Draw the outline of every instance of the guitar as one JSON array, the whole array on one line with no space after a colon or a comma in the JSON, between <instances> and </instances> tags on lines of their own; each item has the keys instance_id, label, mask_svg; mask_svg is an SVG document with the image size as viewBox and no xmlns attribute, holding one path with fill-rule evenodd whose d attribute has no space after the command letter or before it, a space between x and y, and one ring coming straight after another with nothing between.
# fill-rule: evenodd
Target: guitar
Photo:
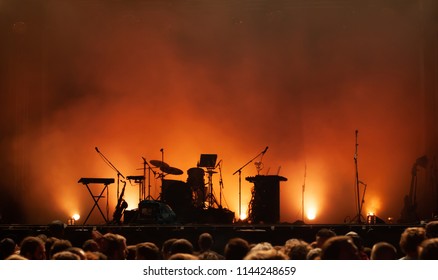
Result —
<instances>
[{"instance_id":1,"label":"guitar","mask_svg":"<svg viewBox=\"0 0 438 280\"><path fill-rule=\"evenodd\" d=\"M126 185L126 183L124 180L124 185L122 189L122 191L119 198L118 199L118 203L117 203L115 211L113 215L113 222L120 224L121 222L121 218L125 210L128 206L128 203L123 199Z\"/></svg>"}]
</instances>

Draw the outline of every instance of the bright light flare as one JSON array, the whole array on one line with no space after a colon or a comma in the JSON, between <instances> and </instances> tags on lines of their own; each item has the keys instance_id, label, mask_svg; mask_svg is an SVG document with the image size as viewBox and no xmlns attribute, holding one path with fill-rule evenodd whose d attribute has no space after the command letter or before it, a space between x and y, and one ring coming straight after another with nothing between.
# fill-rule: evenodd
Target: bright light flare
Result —
<instances>
[{"instance_id":1,"label":"bright light flare","mask_svg":"<svg viewBox=\"0 0 438 280\"><path fill-rule=\"evenodd\" d=\"M80 219L80 215L76 213L72 215L72 219L75 221L78 221Z\"/></svg>"},{"instance_id":2,"label":"bright light flare","mask_svg":"<svg viewBox=\"0 0 438 280\"><path fill-rule=\"evenodd\" d=\"M307 219L310 220L314 220L316 218L316 214L317 212L315 208L310 208L312 209L308 209L307 214Z\"/></svg>"}]
</instances>

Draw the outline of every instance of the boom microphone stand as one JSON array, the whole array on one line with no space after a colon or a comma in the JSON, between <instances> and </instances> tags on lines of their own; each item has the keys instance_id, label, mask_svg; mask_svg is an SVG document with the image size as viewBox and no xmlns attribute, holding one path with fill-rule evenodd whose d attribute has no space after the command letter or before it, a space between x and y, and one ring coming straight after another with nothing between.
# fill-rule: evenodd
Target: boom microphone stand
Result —
<instances>
[{"instance_id":1,"label":"boom microphone stand","mask_svg":"<svg viewBox=\"0 0 438 280\"><path fill-rule=\"evenodd\" d=\"M355 187L357 199L356 204L357 202L357 213L356 217L351 221L355 221L359 224L363 224L362 217L363 219L362 213L362 209L364 202L365 194L367 185L361 181L359 180L358 165L357 161L358 157L358 130L356 130L355 133L355 141L356 139L355 148L354 160L355 164ZM363 195L361 200L360 189L360 184L364 185Z\"/></svg>"},{"instance_id":2,"label":"boom microphone stand","mask_svg":"<svg viewBox=\"0 0 438 280\"><path fill-rule=\"evenodd\" d=\"M124 180L125 178L126 177L122 174L120 172L105 156L101 153L97 147L95 147L95 149L100 156L104 159L105 163L108 165L117 172L117 179L118 177L117 184L117 197L119 197L119 184L120 178L121 176Z\"/></svg>"},{"instance_id":3,"label":"boom microphone stand","mask_svg":"<svg viewBox=\"0 0 438 280\"><path fill-rule=\"evenodd\" d=\"M241 173L242 169L252 162L253 161L260 156L265 154L269 147L267 146L264 150L248 162L233 173L232 175L235 175L237 172L239 175L239 221L241 218Z\"/></svg>"}]
</instances>

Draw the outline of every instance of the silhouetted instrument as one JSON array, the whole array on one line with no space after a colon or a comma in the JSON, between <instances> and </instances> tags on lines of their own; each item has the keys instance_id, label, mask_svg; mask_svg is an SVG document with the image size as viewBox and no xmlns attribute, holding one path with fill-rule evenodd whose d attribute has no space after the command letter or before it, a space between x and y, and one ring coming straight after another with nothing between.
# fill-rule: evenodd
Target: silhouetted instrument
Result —
<instances>
[{"instance_id":1,"label":"silhouetted instrument","mask_svg":"<svg viewBox=\"0 0 438 280\"><path fill-rule=\"evenodd\" d=\"M86 184L101 184L108 185L115 182L114 178L79 178L81 179L77 182L79 183Z\"/></svg>"},{"instance_id":2,"label":"silhouetted instrument","mask_svg":"<svg viewBox=\"0 0 438 280\"><path fill-rule=\"evenodd\" d=\"M175 167L167 166L168 167L163 166L159 168L161 169L160 170L165 173L175 175L182 175L184 172L181 170Z\"/></svg>"},{"instance_id":3,"label":"silhouetted instrument","mask_svg":"<svg viewBox=\"0 0 438 280\"><path fill-rule=\"evenodd\" d=\"M145 179L145 176L139 175L141 176L127 176L127 178L128 180L141 181Z\"/></svg>"},{"instance_id":4,"label":"silhouetted instrument","mask_svg":"<svg viewBox=\"0 0 438 280\"><path fill-rule=\"evenodd\" d=\"M126 183L124 180L124 185L117 203L115 211L113 215L113 222L119 224L121 223L121 217L122 217L125 210L128 206L128 203L123 199L126 185Z\"/></svg>"},{"instance_id":5,"label":"silhouetted instrument","mask_svg":"<svg viewBox=\"0 0 438 280\"><path fill-rule=\"evenodd\" d=\"M164 167L162 168L171 167L168 164L163 161L159 160L150 160L150 163L156 167L160 168Z\"/></svg>"}]
</instances>

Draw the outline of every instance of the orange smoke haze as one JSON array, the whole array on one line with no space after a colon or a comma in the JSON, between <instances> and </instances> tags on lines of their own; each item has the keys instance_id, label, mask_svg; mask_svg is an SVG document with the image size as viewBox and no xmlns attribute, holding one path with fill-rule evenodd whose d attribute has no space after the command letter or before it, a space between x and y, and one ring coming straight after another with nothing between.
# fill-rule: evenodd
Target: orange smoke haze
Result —
<instances>
[{"instance_id":1,"label":"orange smoke haze","mask_svg":"<svg viewBox=\"0 0 438 280\"><path fill-rule=\"evenodd\" d=\"M423 63L428 56L428 30L435 28L419 1L376 1L354 4L347 1L186 1L45 1L39 4L26 5L26 1L2 1L0 7L3 26L1 33L7 40L0 49L6 65L1 68L3 100L1 125L4 181L1 186L4 202L9 208L1 213L5 219L15 211L18 215L9 219L30 223L46 223L55 219L66 220L77 212L85 219L93 204L90 194L78 180L83 177L117 178L117 173L96 151L96 147L123 176L143 175L143 160L161 160L184 171L184 175L167 175L167 179L186 181L188 168L196 167L201 154L217 154L223 169L212 176L215 198L238 216L239 208L245 213L250 199L252 184L245 179L258 173L253 161L242 169L241 200L239 204L239 176L235 172L268 147L260 174L278 174L289 179L280 184L281 222L292 222L301 219L303 184L305 212L315 212L313 223L342 223L356 216L355 154L357 149L359 179L367 186L362 215L372 211L381 218L398 217L411 182L411 168L417 158L424 155L432 159L436 152L437 91L428 86L428 66ZM423 216L428 217L436 208L436 183L429 181L433 174L431 165L418 171L418 198ZM139 185L127 182L125 197L130 209L136 208L139 201ZM109 186L108 209L111 219L117 200L117 181ZM152 175L150 183L152 197L160 196L161 181ZM95 210L88 223L102 223L102 216ZM436 3L426 1L436 13ZM99 193L102 186L93 185L92 189ZM223 189L219 186L220 175L223 179ZM105 198L100 206L106 211Z\"/></svg>"}]
</instances>

